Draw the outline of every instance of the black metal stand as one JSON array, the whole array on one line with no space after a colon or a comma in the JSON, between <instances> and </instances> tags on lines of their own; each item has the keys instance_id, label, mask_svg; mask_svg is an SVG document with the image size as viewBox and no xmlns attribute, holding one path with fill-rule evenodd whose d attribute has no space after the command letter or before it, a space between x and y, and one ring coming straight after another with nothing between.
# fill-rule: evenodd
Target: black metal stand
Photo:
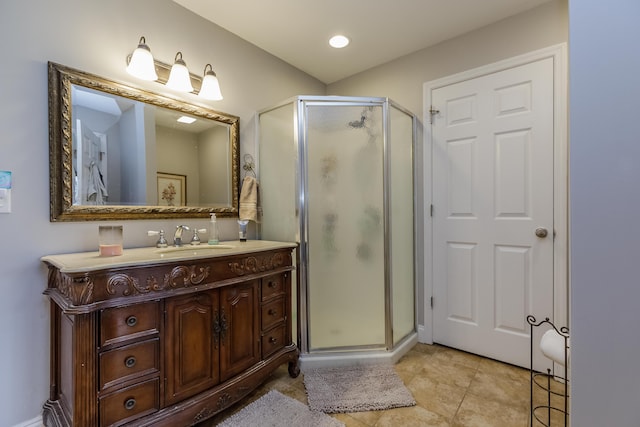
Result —
<instances>
[{"instance_id":1,"label":"black metal stand","mask_svg":"<svg viewBox=\"0 0 640 427\"><path fill-rule=\"evenodd\" d=\"M547 427L551 427L552 413L559 413L564 420L563 426L567 427L569 422L569 396L568 392L569 388L568 369L569 330L566 326L559 329L547 318L541 322L537 322L534 316L529 315L526 319L530 326L530 417L529 426L534 427L541 425ZM549 324L558 334L564 338L564 357L565 377L552 375L551 369L547 369L546 373L535 372L533 363L534 353L533 333L534 327L538 327L544 324ZM546 404L534 406L534 385L538 387L546 392ZM558 379L562 386L563 392L555 391L551 389L551 382L552 378ZM552 396L557 396L562 399L562 405L556 406L552 403ZM533 425L534 418L539 424Z\"/></svg>"}]
</instances>

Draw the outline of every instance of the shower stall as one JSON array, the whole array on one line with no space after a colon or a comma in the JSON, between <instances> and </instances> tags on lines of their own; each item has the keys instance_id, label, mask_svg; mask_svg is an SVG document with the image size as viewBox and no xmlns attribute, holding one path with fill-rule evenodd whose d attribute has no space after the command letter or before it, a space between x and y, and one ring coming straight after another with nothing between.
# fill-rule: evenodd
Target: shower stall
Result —
<instances>
[{"instance_id":1,"label":"shower stall","mask_svg":"<svg viewBox=\"0 0 640 427\"><path fill-rule=\"evenodd\" d=\"M415 242L414 153L416 120L413 114L386 98L300 96L258 113L260 197L263 213L260 231L262 239L297 241L298 334L302 366L335 365L354 363L396 361L417 342L415 295Z\"/></svg>"}]
</instances>

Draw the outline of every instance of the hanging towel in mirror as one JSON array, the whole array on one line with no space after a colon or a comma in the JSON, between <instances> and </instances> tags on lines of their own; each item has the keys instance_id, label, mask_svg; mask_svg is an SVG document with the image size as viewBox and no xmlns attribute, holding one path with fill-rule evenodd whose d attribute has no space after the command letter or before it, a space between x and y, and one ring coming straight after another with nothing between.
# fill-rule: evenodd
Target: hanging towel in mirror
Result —
<instances>
[{"instance_id":1,"label":"hanging towel in mirror","mask_svg":"<svg viewBox=\"0 0 640 427\"><path fill-rule=\"evenodd\" d=\"M245 176L242 184L239 205L239 218L251 220L255 222L259 222L259 192L258 183L256 179L250 176Z\"/></svg>"}]
</instances>

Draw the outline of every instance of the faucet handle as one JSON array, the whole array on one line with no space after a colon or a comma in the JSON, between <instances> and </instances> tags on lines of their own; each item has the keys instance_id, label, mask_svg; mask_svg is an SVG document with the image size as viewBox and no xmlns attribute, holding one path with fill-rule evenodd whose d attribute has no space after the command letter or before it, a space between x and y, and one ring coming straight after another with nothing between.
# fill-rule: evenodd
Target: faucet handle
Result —
<instances>
[{"instance_id":1,"label":"faucet handle","mask_svg":"<svg viewBox=\"0 0 640 427\"><path fill-rule=\"evenodd\" d=\"M200 229L194 228L194 233L192 239L190 243L192 245L199 245L201 242L201 240L198 234L199 233L206 233L207 229Z\"/></svg>"},{"instance_id":2,"label":"faucet handle","mask_svg":"<svg viewBox=\"0 0 640 427\"><path fill-rule=\"evenodd\" d=\"M164 234L164 230L160 229L162 230L157 231L151 230L147 232L149 237L150 236L158 236L159 234L159 238L156 243L156 247L161 248L167 247L168 245L167 241Z\"/></svg>"}]
</instances>

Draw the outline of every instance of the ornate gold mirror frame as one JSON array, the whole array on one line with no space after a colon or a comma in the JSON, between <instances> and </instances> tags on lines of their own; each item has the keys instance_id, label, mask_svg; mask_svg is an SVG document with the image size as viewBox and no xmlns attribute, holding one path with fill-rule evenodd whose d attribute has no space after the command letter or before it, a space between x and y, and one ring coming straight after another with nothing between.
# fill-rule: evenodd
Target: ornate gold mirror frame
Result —
<instances>
[{"instance_id":1,"label":"ornate gold mirror frame","mask_svg":"<svg viewBox=\"0 0 640 427\"><path fill-rule=\"evenodd\" d=\"M214 212L220 217L229 217L238 216L239 202L239 118L235 116L124 85L84 72L54 63L48 63L49 94L50 174L50 221L77 221L203 217L209 217L210 212ZM73 203L73 187L74 173L73 168L72 113L71 86L75 85L118 96L223 124L229 128L230 157L228 161L230 168L231 195L229 205L220 207L190 206L154 206L132 205L82 205Z\"/></svg>"}]
</instances>

